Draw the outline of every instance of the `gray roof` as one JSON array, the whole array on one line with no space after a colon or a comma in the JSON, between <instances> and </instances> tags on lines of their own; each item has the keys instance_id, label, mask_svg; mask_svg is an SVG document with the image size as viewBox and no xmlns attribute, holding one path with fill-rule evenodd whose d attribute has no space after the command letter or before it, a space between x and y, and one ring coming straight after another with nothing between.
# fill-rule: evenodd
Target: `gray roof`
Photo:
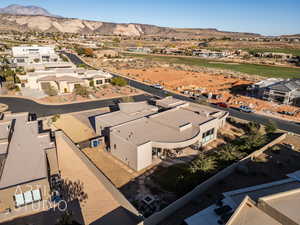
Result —
<instances>
[{"instance_id":1,"label":"gray roof","mask_svg":"<svg viewBox=\"0 0 300 225\"><path fill-rule=\"evenodd\" d=\"M154 106L149 105L145 102L134 102L132 103L120 103L119 106L120 110L114 112L101 115L96 117L96 123L100 123L103 127L110 127L125 123L133 120L141 118L145 116L150 115L158 111L158 108Z\"/></svg>"},{"instance_id":2,"label":"gray roof","mask_svg":"<svg viewBox=\"0 0 300 225\"><path fill-rule=\"evenodd\" d=\"M215 113L218 112L222 114L222 111L217 111L214 109L197 105L179 101L175 99L166 98L164 102L166 105L175 103L176 107L158 113L158 107L150 105L146 102L124 103L120 103L119 106L120 110L115 112L109 113L96 117L97 128L100 124L100 129L102 130L106 127L110 127L111 132L129 141L133 144L138 146L151 141L163 143L179 143L187 141L192 141L200 135L201 124L207 123L216 119L217 119ZM178 102L182 103L181 105L177 105Z\"/></svg>"},{"instance_id":3,"label":"gray roof","mask_svg":"<svg viewBox=\"0 0 300 225\"><path fill-rule=\"evenodd\" d=\"M296 90L300 89L300 79L293 79L289 80L281 81L279 82L269 86L268 88L272 90L279 91L288 92L292 91L296 91Z\"/></svg>"},{"instance_id":4,"label":"gray roof","mask_svg":"<svg viewBox=\"0 0 300 225\"><path fill-rule=\"evenodd\" d=\"M169 108L184 104L187 102L171 97L173 96L169 96L167 97L156 101L156 105L167 108Z\"/></svg>"},{"instance_id":5,"label":"gray roof","mask_svg":"<svg viewBox=\"0 0 300 225\"><path fill-rule=\"evenodd\" d=\"M216 118L212 118L214 117L199 114L192 111L181 108L174 108L169 110L136 120L116 126L111 129L115 134L131 142L136 145L141 145L150 141L164 143L177 143L186 141L192 139L196 137L200 134L200 125Z\"/></svg>"},{"instance_id":6,"label":"gray roof","mask_svg":"<svg viewBox=\"0 0 300 225\"><path fill-rule=\"evenodd\" d=\"M46 157L44 149L46 143L43 142L46 140L40 141L38 133L38 126L37 121L32 121L28 122L28 113L19 113L17 114L5 115L5 119L14 121L13 133L10 142L4 166L0 180L0 189L40 179L47 177L47 168ZM49 145L50 143L50 137L49 139Z\"/></svg>"}]
</instances>

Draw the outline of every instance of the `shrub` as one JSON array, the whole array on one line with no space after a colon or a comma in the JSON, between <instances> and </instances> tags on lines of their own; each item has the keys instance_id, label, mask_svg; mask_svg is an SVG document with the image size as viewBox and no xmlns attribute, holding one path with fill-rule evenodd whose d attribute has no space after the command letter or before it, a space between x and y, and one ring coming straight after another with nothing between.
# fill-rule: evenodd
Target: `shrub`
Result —
<instances>
[{"instance_id":1,"label":"shrub","mask_svg":"<svg viewBox=\"0 0 300 225\"><path fill-rule=\"evenodd\" d=\"M120 39L118 37L114 37L116 38L113 38L113 41L116 43L120 43Z\"/></svg>"},{"instance_id":2,"label":"shrub","mask_svg":"<svg viewBox=\"0 0 300 225\"><path fill-rule=\"evenodd\" d=\"M133 97L129 96L126 96L122 98L122 102L126 102L124 103L129 102L134 102L134 101Z\"/></svg>"},{"instance_id":3,"label":"shrub","mask_svg":"<svg viewBox=\"0 0 300 225\"><path fill-rule=\"evenodd\" d=\"M92 87L94 87L94 81L92 80L89 81L89 86Z\"/></svg>"},{"instance_id":4,"label":"shrub","mask_svg":"<svg viewBox=\"0 0 300 225\"><path fill-rule=\"evenodd\" d=\"M75 87L74 91L75 89L75 94L83 97L88 97L89 93L88 89L86 89L88 88L80 85L76 87Z\"/></svg>"},{"instance_id":5,"label":"shrub","mask_svg":"<svg viewBox=\"0 0 300 225\"><path fill-rule=\"evenodd\" d=\"M76 48L75 50L78 55L82 55L86 53L85 52L83 48Z\"/></svg>"},{"instance_id":6,"label":"shrub","mask_svg":"<svg viewBox=\"0 0 300 225\"><path fill-rule=\"evenodd\" d=\"M127 85L127 82L124 78L120 77L115 77L111 79L111 82L113 85L122 86L120 87L125 86Z\"/></svg>"},{"instance_id":7,"label":"shrub","mask_svg":"<svg viewBox=\"0 0 300 225\"><path fill-rule=\"evenodd\" d=\"M51 118L52 122L56 122L60 117L60 115L58 114L56 114Z\"/></svg>"},{"instance_id":8,"label":"shrub","mask_svg":"<svg viewBox=\"0 0 300 225\"><path fill-rule=\"evenodd\" d=\"M17 87L16 86L13 82L7 82L6 81L5 86L8 90L13 90Z\"/></svg>"},{"instance_id":9,"label":"shrub","mask_svg":"<svg viewBox=\"0 0 300 225\"><path fill-rule=\"evenodd\" d=\"M51 86L48 87L44 89L45 94L47 94L49 96L56 96L58 93L58 91L54 88Z\"/></svg>"},{"instance_id":10,"label":"shrub","mask_svg":"<svg viewBox=\"0 0 300 225\"><path fill-rule=\"evenodd\" d=\"M15 86L15 91L20 92L20 87L19 86Z\"/></svg>"},{"instance_id":11,"label":"shrub","mask_svg":"<svg viewBox=\"0 0 300 225\"><path fill-rule=\"evenodd\" d=\"M68 62L69 61L67 57L62 54L59 55L60 57L64 62Z\"/></svg>"},{"instance_id":12,"label":"shrub","mask_svg":"<svg viewBox=\"0 0 300 225\"><path fill-rule=\"evenodd\" d=\"M281 148L279 147L281 146L275 145L271 148L271 151L277 154L280 153Z\"/></svg>"}]
</instances>

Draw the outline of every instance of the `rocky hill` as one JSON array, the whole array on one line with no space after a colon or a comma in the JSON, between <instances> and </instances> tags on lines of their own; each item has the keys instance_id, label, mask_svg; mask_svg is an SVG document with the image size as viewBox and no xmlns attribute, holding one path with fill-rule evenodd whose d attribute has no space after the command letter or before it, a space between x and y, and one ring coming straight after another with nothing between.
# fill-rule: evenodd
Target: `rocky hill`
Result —
<instances>
[{"instance_id":1,"label":"rocky hill","mask_svg":"<svg viewBox=\"0 0 300 225\"><path fill-rule=\"evenodd\" d=\"M187 37L216 36L259 36L258 34L231 32L226 32L213 29L181 29L162 27L153 25L137 24L132 23L128 24L103 22L97 21L84 20L73 18L65 18L45 16L35 15L22 15L0 14L0 30L30 31L53 32L82 33L97 33L105 35L113 35L136 36L152 35L164 37Z\"/></svg>"},{"instance_id":2,"label":"rocky hill","mask_svg":"<svg viewBox=\"0 0 300 225\"><path fill-rule=\"evenodd\" d=\"M45 9L36 6L32 6L10 5L10 6L0 9L0 30L12 30L24 32L25 31L58 32L77 33L97 33L105 35L143 36L151 35L163 37L194 38L206 37L239 36L258 36L258 34L231 32L226 32L213 29L181 29L162 27L153 25L137 24L132 23L128 24L118 23L111 23L105 22L84 20L72 18L65 18L51 14Z\"/></svg>"}]
</instances>

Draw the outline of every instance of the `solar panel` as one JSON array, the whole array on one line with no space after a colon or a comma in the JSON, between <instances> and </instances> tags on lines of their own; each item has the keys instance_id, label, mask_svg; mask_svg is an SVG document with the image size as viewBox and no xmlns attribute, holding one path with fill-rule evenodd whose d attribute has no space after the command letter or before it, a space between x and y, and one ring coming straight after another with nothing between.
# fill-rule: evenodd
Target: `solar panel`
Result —
<instances>
[{"instance_id":1,"label":"solar panel","mask_svg":"<svg viewBox=\"0 0 300 225\"><path fill-rule=\"evenodd\" d=\"M40 201L41 200L41 196L40 191L41 190L37 189L32 191L33 199L35 201Z\"/></svg>"},{"instance_id":2,"label":"solar panel","mask_svg":"<svg viewBox=\"0 0 300 225\"><path fill-rule=\"evenodd\" d=\"M15 196L16 206L18 207L24 205L25 202L24 201L23 194L16 194Z\"/></svg>"},{"instance_id":3,"label":"solar panel","mask_svg":"<svg viewBox=\"0 0 300 225\"><path fill-rule=\"evenodd\" d=\"M24 193L25 204L28 204L33 202L32 194L31 191L28 191Z\"/></svg>"}]
</instances>

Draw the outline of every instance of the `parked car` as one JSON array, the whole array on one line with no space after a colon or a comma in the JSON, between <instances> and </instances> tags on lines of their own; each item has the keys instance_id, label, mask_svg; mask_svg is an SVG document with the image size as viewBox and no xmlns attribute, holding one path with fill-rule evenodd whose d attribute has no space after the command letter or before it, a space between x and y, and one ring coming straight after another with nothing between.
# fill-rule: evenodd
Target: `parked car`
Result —
<instances>
[{"instance_id":1,"label":"parked car","mask_svg":"<svg viewBox=\"0 0 300 225\"><path fill-rule=\"evenodd\" d=\"M254 112L254 110L248 106L243 106L243 105L239 107L239 109L241 112L252 113Z\"/></svg>"},{"instance_id":2,"label":"parked car","mask_svg":"<svg viewBox=\"0 0 300 225\"><path fill-rule=\"evenodd\" d=\"M281 111L278 113L285 115L293 116L294 114L294 112L286 111Z\"/></svg>"},{"instance_id":3,"label":"parked car","mask_svg":"<svg viewBox=\"0 0 300 225\"><path fill-rule=\"evenodd\" d=\"M165 88L161 85L159 84L155 84L153 85L152 86L152 87L157 89L161 89L161 90Z\"/></svg>"},{"instance_id":4,"label":"parked car","mask_svg":"<svg viewBox=\"0 0 300 225\"><path fill-rule=\"evenodd\" d=\"M224 102L221 102L217 103L217 106L224 108L229 108L228 104L227 104Z\"/></svg>"}]
</instances>

